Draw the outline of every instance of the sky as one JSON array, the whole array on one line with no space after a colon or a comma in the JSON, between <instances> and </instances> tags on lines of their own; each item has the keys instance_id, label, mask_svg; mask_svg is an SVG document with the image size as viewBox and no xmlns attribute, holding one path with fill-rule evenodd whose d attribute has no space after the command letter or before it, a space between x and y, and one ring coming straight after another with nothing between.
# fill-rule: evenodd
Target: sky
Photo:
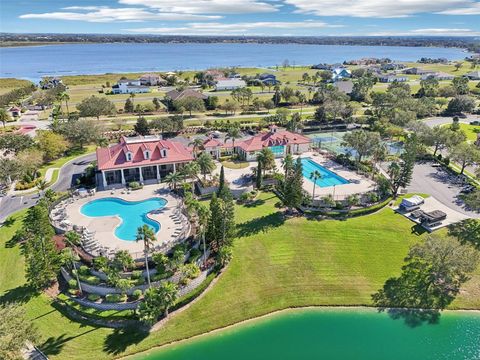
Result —
<instances>
[{"instance_id":1,"label":"sky","mask_svg":"<svg viewBox=\"0 0 480 360\"><path fill-rule=\"evenodd\" d=\"M87 33L184 35L324 36L328 35L351 36L386 36L390 35L405 36L415 35L444 36L480 36L480 0L0 0L0 32L29 33Z\"/></svg>"}]
</instances>

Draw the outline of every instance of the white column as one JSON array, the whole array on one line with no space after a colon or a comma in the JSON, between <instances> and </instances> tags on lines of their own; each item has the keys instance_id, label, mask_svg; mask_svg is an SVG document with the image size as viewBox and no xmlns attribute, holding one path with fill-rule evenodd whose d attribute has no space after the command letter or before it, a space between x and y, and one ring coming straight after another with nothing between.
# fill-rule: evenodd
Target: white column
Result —
<instances>
[{"instance_id":1,"label":"white column","mask_svg":"<svg viewBox=\"0 0 480 360\"><path fill-rule=\"evenodd\" d=\"M142 167L139 167L139 176L140 182L141 182L145 181L143 179L142 171Z\"/></svg>"},{"instance_id":2,"label":"white column","mask_svg":"<svg viewBox=\"0 0 480 360\"><path fill-rule=\"evenodd\" d=\"M157 174L157 180L159 181L161 180L160 169L159 165L156 166Z\"/></svg>"},{"instance_id":3,"label":"white column","mask_svg":"<svg viewBox=\"0 0 480 360\"><path fill-rule=\"evenodd\" d=\"M104 188L107 187L107 183L105 175L105 173L106 172L102 171L102 175L103 185Z\"/></svg>"},{"instance_id":4,"label":"white column","mask_svg":"<svg viewBox=\"0 0 480 360\"><path fill-rule=\"evenodd\" d=\"M173 171L175 174L176 170L176 165L177 164L173 163Z\"/></svg>"},{"instance_id":5,"label":"white column","mask_svg":"<svg viewBox=\"0 0 480 360\"><path fill-rule=\"evenodd\" d=\"M121 173L121 181L122 185L126 185L126 183L124 175L124 169L120 169Z\"/></svg>"}]
</instances>

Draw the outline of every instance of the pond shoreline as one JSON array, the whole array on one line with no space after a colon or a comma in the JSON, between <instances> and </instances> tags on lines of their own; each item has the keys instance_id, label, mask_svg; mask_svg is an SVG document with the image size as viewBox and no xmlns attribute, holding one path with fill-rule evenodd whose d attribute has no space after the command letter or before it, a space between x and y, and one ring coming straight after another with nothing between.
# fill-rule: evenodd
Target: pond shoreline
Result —
<instances>
[{"instance_id":1,"label":"pond shoreline","mask_svg":"<svg viewBox=\"0 0 480 360\"><path fill-rule=\"evenodd\" d=\"M248 318L235 323L217 328L200 334L169 342L162 345L155 346L147 350L141 351L118 358L122 360L133 359L140 359L140 356L145 355L149 355L153 352L178 344L182 344L222 332L234 329L245 325L250 324L284 314L311 310L324 311L355 311L372 312L376 309L376 312L382 312L390 310L414 310L423 311L432 309L395 308L380 308L372 306L362 305L311 305L309 306L290 307L273 311L260 316ZM447 309L440 312L443 313L471 313L480 315L480 309Z\"/></svg>"}]
</instances>

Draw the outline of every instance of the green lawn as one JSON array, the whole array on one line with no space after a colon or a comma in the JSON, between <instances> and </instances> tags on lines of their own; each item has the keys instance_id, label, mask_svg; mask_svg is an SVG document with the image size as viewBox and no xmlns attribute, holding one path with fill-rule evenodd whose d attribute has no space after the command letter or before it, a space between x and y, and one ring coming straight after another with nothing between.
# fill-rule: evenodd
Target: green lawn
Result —
<instances>
[{"instance_id":1,"label":"green lawn","mask_svg":"<svg viewBox=\"0 0 480 360\"><path fill-rule=\"evenodd\" d=\"M476 125L472 125L463 123L460 123L460 127L467 135L467 140L471 141L475 141L477 138L479 132L480 134L480 126Z\"/></svg>"},{"instance_id":2,"label":"green lawn","mask_svg":"<svg viewBox=\"0 0 480 360\"><path fill-rule=\"evenodd\" d=\"M223 161L221 162L224 167L231 169L241 169L246 168L250 165L249 162L235 161Z\"/></svg>"},{"instance_id":3,"label":"green lawn","mask_svg":"<svg viewBox=\"0 0 480 360\"><path fill-rule=\"evenodd\" d=\"M275 205L279 200L270 193L263 193L253 205L237 207L237 218L240 237L236 241L232 263L209 292L189 308L170 319L164 328L148 336L95 328L71 322L56 312L45 295L35 297L26 303L28 313L40 329L45 339L52 337L50 346L45 349L52 359L80 359L85 358L104 359L136 352L169 342L191 336L284 308L312 305L371 305L371 294L380 288L389 277L398 275L409 246L425 236L417 234L411 222L387 208L371 215L340 221L328 220L320 222L297 217L284 222ZM7 291L23 285L22 260L18 248L4 248L3 244L7 241L20 223L17 215L17 221L8 228L0 228L0 291ZM465 287L453 307L480 308L479 272ZM62 350L55 353L56 344Z\"/></svg>"}]
</instances>

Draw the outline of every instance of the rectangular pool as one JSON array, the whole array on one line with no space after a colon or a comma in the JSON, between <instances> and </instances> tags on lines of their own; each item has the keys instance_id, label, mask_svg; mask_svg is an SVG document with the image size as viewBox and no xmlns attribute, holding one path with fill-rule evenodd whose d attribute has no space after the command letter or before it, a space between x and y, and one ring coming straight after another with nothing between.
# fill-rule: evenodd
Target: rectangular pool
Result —
<instances>
[{"instance_id":1,"label":"rectangular pool","mask_svg":"<svg viewBox=\"0 0 480 360\"><path fill-rule=\"evenodd\" d=\"M337 185L348 184L349 181L322 166L314 161L310 158L301 158L302 166L302 170L304 178L313 183L313 179L310 178L310 174L316 170L321 174L321 178L316 180L316 185L322 187L327 187Z\"/></svg>"}]
</instances>

